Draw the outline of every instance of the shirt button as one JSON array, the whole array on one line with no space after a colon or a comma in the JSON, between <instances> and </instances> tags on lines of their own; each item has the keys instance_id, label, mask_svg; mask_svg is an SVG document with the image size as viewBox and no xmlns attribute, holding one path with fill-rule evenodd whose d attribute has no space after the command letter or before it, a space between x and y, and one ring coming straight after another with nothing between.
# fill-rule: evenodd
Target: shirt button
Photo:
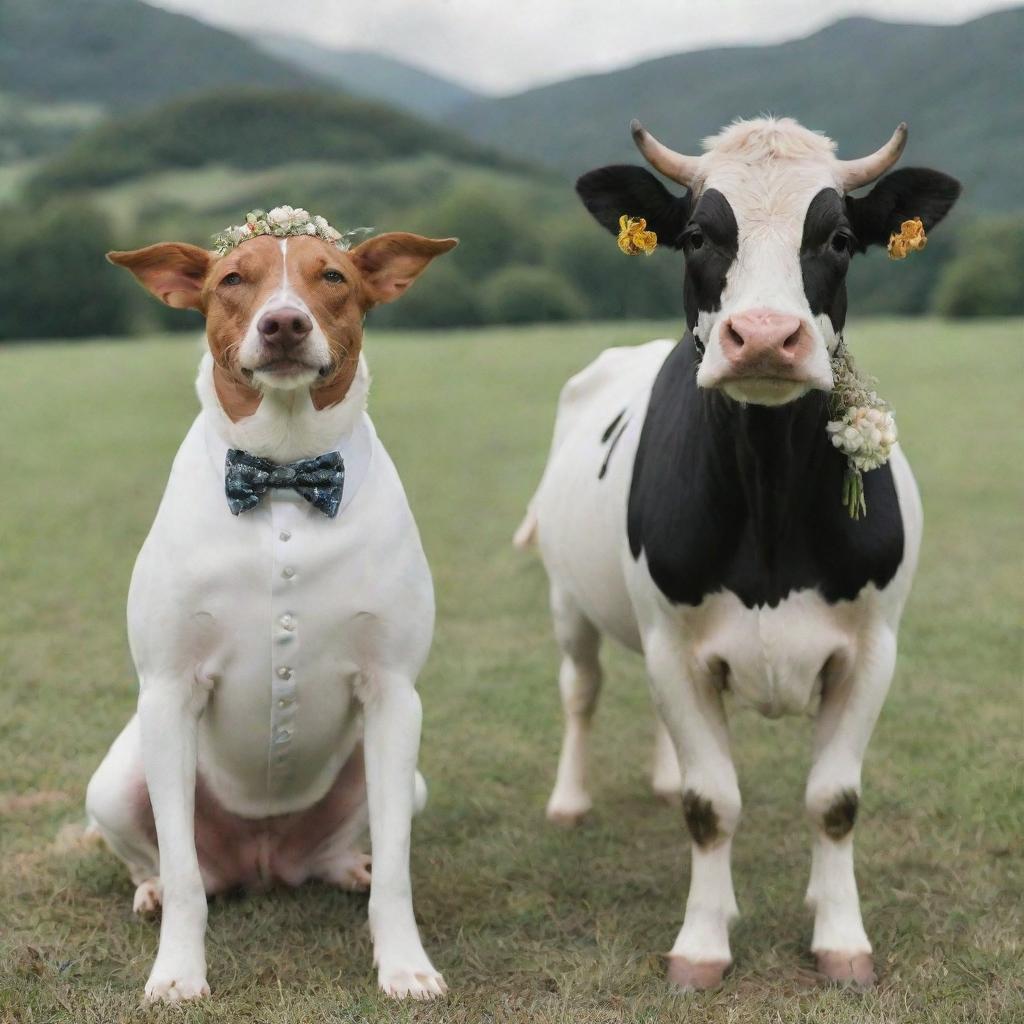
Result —
<instances>
[{"instance_id":1,"label":"shirt button","mask_svg":"<svg viewBox=\"0 0 1024 1024\"><path fill-rule=\"evenodd\" d=\"M280 619L280 624L285 630L290 632L296 630L296 622L294 617L290 614L283 614Z\"/></svg>"},{"instance_id":2,"label":"shirt button","mask_svg":"<svg viewBox=\"0 0 1024 1024\"><path fill-rule=\"evenodd\" d=\"M282 576L287 579L291 579L295 574L294 568L290 566L286 566L282 571Z\"/></svg>"},{"instance_id":3,"label":"shirt button","mask_svg":"<svg viewBox=\"0 0 1024 1024\"><path fill-rule=\"evenodd\" d=\"M280 741L285 741L290 738L290 730L286 729L282 729L278 731L276 738Z\"/></svg>"},{"instance_id":4,"label":"shirt button","mask_svg":"<svg viewBox=\"0 0 1024 1024\"><path fill-rule=\"evenodd\" d=\"M279 539L283 542L287 542L291 537L290 531L286 530L282 530L279 534Z\"/></svg>"},{"instance_id":5,"label":"shirt button","mask_svg":"<svg viewBox=\"0 0 1024 1024\"><path fill-rule=\"evenodd\" d=\"M277 674L279 678L286 680L290 679L292 675L292 669L287 666L282 666L277 669Z\"/></svg>"},{"instance_id":6,"label":"shirt button","mask_svg":"<svg viewBox=\"0 0 1024 1024\"><path fill-rule=\"evenodd\" d=\"M293 703L293 698L289 697L283 697L278 700L277 705L281 708L285 708L289 706Z\"/></svg>"}]
</instances>

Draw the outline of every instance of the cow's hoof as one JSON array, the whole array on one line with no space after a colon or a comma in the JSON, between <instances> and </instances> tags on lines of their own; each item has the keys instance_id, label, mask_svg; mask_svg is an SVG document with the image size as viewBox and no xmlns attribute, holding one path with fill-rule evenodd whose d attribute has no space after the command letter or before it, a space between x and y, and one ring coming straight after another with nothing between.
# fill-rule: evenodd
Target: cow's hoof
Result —
<instances>
[{"instance_id":1,"label":"cow's hoof","mask_svg":"<svg viewBox=\"0 0 1024 1024\"><path fill-rule=\"evenodd\" d=\"M726 971L730 965L730 961L713 961L695 962L683 956L668 953L668 981L673 988L683 992L715 989L721 985Z\"/></svg>"},{"instance_id":2,"label":"cow's hoof","mask_svg":"<svg viewBox=\"0 0 1024 1024\"><path fill-rule=\"evenodd\" d=\"M860 953L852 954L834 951L821 951L816 954L817 968L819 972L832 982L866 988L873 986L876 980L871 953Z\"/></svg>"},{"instance_id":3,"label":"cow's hoof","mask_svg":"<svg viewBox=\"0 0 1024 1024\"><path fill-rule=\"evenodd\" d=\"M582 823L591 809L592 805L589 798L559 799L552 797L547 806L546 813L547 820L551 823L564 828L576 827Z\"/></svg>"},{"instance_id":4,"label":"cow's hoof","mask_svg":"<svg viewBox=\"0 0 1024 1024\"><path fill-rule=\"evenodd\" d=\"M151 878L145 880L137 886L133 901L133 912L144 917L154 916L160 909L162 900L162 888L159 878Z\"/></svg>"}]
</instances>

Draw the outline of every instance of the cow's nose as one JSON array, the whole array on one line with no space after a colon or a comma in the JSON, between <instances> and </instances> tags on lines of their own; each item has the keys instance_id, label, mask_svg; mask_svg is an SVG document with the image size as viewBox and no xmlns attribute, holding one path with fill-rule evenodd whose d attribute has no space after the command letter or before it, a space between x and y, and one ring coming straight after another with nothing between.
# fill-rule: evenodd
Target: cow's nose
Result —
<instances>
[{"instance_id":1,"label":"cow's nose","mask_svg":"<svg viewBox=\"0 0 1024 1024\"><path fill-rule=\"evenodd\" d=\"M284 307L264 314L259 320L257 328L261 338L265 343L284 349L292 348L305 340L312 330L312 322L309 316L300 310L290 307Z\"/></svg>"},{"instance_id":2,"label":"cow's nose","mask_svg":"<svg viewBox=\"0 0 1024 1024\"><path fill-rule=\"evenodd\" d=\"M720 340L723 353L734 369L739 371L784 370L798 366L811 352L811 333L799 317L767 309L752 309L732 316L723 323Z\"/></svg>"}]
</instances>

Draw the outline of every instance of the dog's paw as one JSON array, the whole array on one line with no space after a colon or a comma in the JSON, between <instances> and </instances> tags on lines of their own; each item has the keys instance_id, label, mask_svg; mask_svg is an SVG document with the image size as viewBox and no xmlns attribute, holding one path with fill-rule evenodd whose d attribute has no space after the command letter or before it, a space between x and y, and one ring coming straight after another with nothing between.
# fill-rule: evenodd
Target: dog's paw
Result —
<instances>
[{"instance_id":1,"label":"dog's paw","mask_svg":"<svg viewBox=\"0 0 1024 1024\"><path fill-rule=\"evenodd\" d=\"M367 891L371 885L371 856L355 851L350 851L343 856L336 859L325 873L324 880L345 890L358 892Z\"/></svg>"},{"instance_id":2,"label":"dog's paw","mask_svg":"<svg viewBox=\"0 0 1024 1024\"><path fill-rule=\"evenodd\" d=\"M159 966L155 966L145 987L145 1003L175 1003L194 1000L209 996L210 990L203 972L182 970L163 970Z\"/></svg>"},{"instance_id":3,"label":"dog's paw","mask_svg":"<svg viewBox=\"0 0 1024 1024\"><path fill-rule=\"evenodd\" d=\"M381 966L378 978L379 986L386 995L396 999L410 998L422 1001L428 1001L447 994L447 986L441 974L432 967L425 959L423 964L409 967L391 966Z\"/></svg>"},{"instance_id":4,"label":"dog's paw","mask_svg":"<svg viewBox=\"0 0 1024 1024\"><path fill-rule=\"evenodd\" d=\"M162 888L159 878L151 878L145 880L137 886L133 901L133 912L141 916L153 916L160 910L162 899Z\"/></svg>"}]
</instances>

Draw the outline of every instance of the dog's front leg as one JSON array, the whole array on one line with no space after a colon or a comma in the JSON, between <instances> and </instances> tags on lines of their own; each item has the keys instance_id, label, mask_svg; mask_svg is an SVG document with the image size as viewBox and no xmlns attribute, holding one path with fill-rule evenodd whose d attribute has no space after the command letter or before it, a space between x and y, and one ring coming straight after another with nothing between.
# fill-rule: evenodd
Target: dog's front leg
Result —
<instances>
[{"instance_id":1,"label":"dog's front leg","mask_svg":"<svg viewBox=\"0 0 1024 1024\"><path fill-rule=\"evenodd\" d=\"M148 1001L178 1002L208 995L204 941L207 916L206 896L200 873L194 835L194 813L197 755L197 722L207 695L196 684L184 685L177 680L143 680L138 706L145 774L156 825L163 899L162 920L158 953L144 992Z\"/></svg>"},{"instance_id":2,"label":"dog's front leg","mask_svg":"<svg viewBox=\"0 0 1024 1024\"><path fill-rule=\"evenodd\" d=\"M372 675L365 680L362 694L365 713L365 763L372 849L372 866L369 918L380 987L390 996L429 999L446 993L446 985L440 973L435 970L423 949L413 912L410 873L410 837L422 713L419 697L411 680L397 675Z\"/></svg>"}]
</instances>

